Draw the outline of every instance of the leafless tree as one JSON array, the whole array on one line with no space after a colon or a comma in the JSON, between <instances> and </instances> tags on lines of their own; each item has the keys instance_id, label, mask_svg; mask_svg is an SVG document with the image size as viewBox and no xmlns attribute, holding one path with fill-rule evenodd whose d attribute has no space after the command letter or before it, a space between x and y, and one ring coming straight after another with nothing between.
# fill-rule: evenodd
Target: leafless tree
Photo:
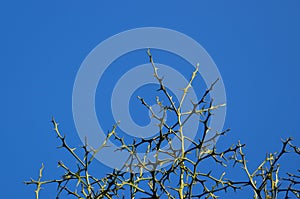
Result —
<instances>
[{"instance_id":1,"label":"leafless tree","mask_svg":"<svg viewBox=\"0 0 300 199\"><path fill-rule=\"evenodd\" d=\"M95 149L88 145L87 140L82 148L84 152L83 158L79 156L76 149L69 146L65 138L59 130L58 124L53 117L52 121L56 135L61 142L61 147L67 150L75 159L74 163L77 169L73 170L61 161L57 164L64 172L60 179L42 180L44 165L40 168L38 179L24 182L29 185L36 185L35 194L38 199L41 187L48 184L57 184L56 198L61 198L64 193L71 195L78 199L123 198L147 198L151 199L162 198L179 199L192 198L211 198L216 199L220 193L230 190L239 191L248 187L253 190L253 199L300 198L300 179L299 169L295 174L289 173L284 177L279 177L279 162L286 153L293 153L299 158L300 149L292 144L291 138L282 141L282 149L277 153L270 153L253 172L249 170L243 149L245 145L239 142L220 151L212 144L217 138L226 134L229 130L218 132L212 137L206 137L210 130L209 123L215 109L219 108L226 104L213 105L213 99L209 99L209 94L218 80L213 83L204 93L200 101L192 102L193 108L185 113L181 108L184 101L198 71L198 67L193 73L188 84L183 90L182 96L177 105L166 88L154 62L150 50L147 52L156 78L159 84L159 89L169 101L165 103L158 98L156 100L163 114L157 115L143 97L137 97L140 101L150 112L152 116L158 123L159 134L148 139L138 138L127 144L124 139L120 137L116 131L118 124L114 125L101 146ZM127 151L130 155L121 169L116 169L102 177L90 173L90 166L94 160L97 153L107 146L108 139L115 139L120 145L118 150ZM184 130L184 126L192 115L197 115L202 126L201 135L198 139L192 140ZM225 169L228 165L233 165L232 169L240 169L235 167L240 164L247 177L243 181L226 178ZM210 161L218 166L218 172L210 171L206 172L200 167ZM176 121L172 123L166 121L166 115L171 113L176 116ZM172 138L178 139L180 147L173 146ZM138 156L136 151L144 151L144 157ZM185 148L185 142L190 142L190 148ZM148 154L153 153L155 158L149 159ZM161 146L169 146L164 148ZM218 175L214 173L222 173Z\"/></svg>"}]
</instances>

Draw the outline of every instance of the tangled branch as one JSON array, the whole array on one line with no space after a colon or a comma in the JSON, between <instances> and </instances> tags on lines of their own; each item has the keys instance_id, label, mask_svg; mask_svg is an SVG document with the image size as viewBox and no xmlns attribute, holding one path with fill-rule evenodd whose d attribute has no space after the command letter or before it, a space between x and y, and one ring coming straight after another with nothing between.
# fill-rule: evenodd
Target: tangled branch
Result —
<instances>
[{"instance_id":1,"label":"tangled branch","mask_svg":"<svg viewBox=\"0 0 300 199\"><path fill-rule=\"evenodd\" d=\"M141 103L151 113L151 117L157 121L159 133L151 138L138 138L127 144L116 132L118 124L115 124L101 145L95 149L88 145L87 139L82 148L84 154L82 158L77 153L76 148L71 148L66 141L66 137L61 134L57 123L53 117L52 121L56 135L61 142L60 148L64 148L75 160L77 169L73 170L61 161L57 164L64 172L61 178L42 181L43 165L40 170L38 180L31 179L24 184L36 186L35 197L38 199L41 187L47 184L57 184L56 198L61 198L64 193L71 195L78 199L127 198L146 198L153 199L164 198L175 199L208 198L217 199L219 193L231 190L236 191L249 186L253 191L254 199L277 199L281 193L287 199L293 196L300 198L300 180L299 169L297 174L288 173L287 177L279 178L279 160L288 152L300 155L300 149L292 144L291 138L282 141L283 145L280 153L269 153L254 172L249 170L243 149L245 145L239 142L220 151L214 145L216 139L226 134L229 130L221 132L215 132L213 136L208 137L210 130L210 121L213 116L213 111L226 104L213 105L213 99L209 99L209 95L219 80L214 81L197 102L191 102L193 108L189 110L183 110L183 104L186 100L187 95L198 72L198 64L188 83L183 89L183 93L177 106L164 84L163 78L159 76L158 71L150 51L147 51L153 70L154 76L160 85L158 91L163 93L167 100L166 104L157 97L156 102L162 114L157 115L143 97L138 97ZM120 145L117 150L128 152L129 156L120 169L116 169L102 177L98 177L90 172L90 166L101 149L108 147L107 143L109 139L115 139ZM247 176L243 181L228 179L224 170L219 176L212 171L206 172L201 168L207 162L212 162L220 167L217 171L223 171L231 161L235 165L241 165ZM184 131L184 127L192 116L197 116L203 127L197 134L198 139L194 140ZM174 114L176 119L172 121L166 121L167 114ZM138 155L138 152L143 152L143 156ZM178 145L174 144L175 138ZM185 147L188 142L189 147Z\"/></svg>"}]
</instances>

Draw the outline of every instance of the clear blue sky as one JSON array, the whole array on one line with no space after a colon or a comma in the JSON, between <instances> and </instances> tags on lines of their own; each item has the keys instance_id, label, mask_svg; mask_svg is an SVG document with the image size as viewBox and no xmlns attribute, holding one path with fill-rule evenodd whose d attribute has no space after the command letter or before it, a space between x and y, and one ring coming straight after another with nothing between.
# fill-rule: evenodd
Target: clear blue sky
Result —
<instances>
[{"instance_id":1,"label":"clear blue sky","mask_svg":"<svg viewBox=\"0 0 300 199\"><path fill-rule=\"evenodd\" d=\"M281 1L277 0L257 1L195 1L182 2L176 1L85 1L71 0L61 1L27 1L1 1L0 10L1 106L1 163L2 179L0 183L1 198L34 198L33 187L26 186L21 183L31 177L37 177L38 170L42 162L46 165L45 178L50 178L60 173L56 166L58 160L68 159L65 152L55 149L59 142L55 138L50 121L53 114L60 123L62 131L70 138L70 143L74 146L81 145L72 117L72 90L76 74L83 60L92 49L102 41L113 35L126 30L139 27L154 26L169 28L185 33L201 44L209 53L217 65L222 76L227 91L227 114L225 127L233 129L230 134L217 143L223 147L239 140L247 144L246 152L251 166L255 166L264 158L265 153L279 150L281 146L280 139L293 136L296 144L300 145L300 121L299 117L300 107L300 82L299 78L300 68L299 50L300 42L300 1L296 0ZM291 169L299 169L300 159L288 158L283 162ZM53 198L53 190L45 188L42 192L42 198ZM98 163L99 171L105 174L109 169Z\"/></svg>"}]
</instances>

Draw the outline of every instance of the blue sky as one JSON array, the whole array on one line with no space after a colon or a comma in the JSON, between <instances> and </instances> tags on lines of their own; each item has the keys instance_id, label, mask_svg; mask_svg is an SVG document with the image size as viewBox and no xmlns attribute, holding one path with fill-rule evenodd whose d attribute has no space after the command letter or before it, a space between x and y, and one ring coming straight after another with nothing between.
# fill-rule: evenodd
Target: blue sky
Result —
<instances>
[{"instance_id":1,"label":"blue sky","mask_svg":"<svg viewBox=\"0 0 300 199\"><path fill-rule=\"evenodd\" d=\"M115 34L133 28L152 26L169 28L183 33L193 38L205 48L217 65L225 84L227 97L227 114L225 128L232 128L230 134L218 142L219 146L229 145L239 140L247 144L246 151L250 165L254 167L264 158L265 153L279 150L281 146L280 139L291 136L295 139L294 143L300 145L299 113L300 109L299 78L300 68L299 52L300 40L299 14L300 2L296 0L282 1L277 0L259 1L191 1L187 2L171 1L91 1L85 2L74 0L44 2L28 0L29 1L12 1L0 3L0 19L1 29L0 34L1 80L1 124L2 128L1 161L2 179L0 183L1 198L34 198L33 187L23 186L23 181L36 176L42 162L46 165L45 178L50 178L60 173L56 166L58 160L68 159L66 152L54 149L59 143L55 138L50 121L54 115L73 146L81 145L73 120L72 111L72 90L76 74L82 62L89 52L102 41ZM284 164L291 169L299 169L300 159L291 158L284 159ZM42 193L42 198L53 198L53 190L45 188ZM98 163L99 171L105 174L109 169Z\"/></svg>"}]
</instances>

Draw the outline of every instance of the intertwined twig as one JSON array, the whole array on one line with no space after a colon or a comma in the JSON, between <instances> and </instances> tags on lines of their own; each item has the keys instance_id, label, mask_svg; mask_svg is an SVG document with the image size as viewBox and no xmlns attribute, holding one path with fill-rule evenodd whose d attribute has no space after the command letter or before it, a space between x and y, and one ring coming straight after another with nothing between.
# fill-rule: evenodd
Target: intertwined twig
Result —
<instances>
[{"instance_id":1,"label":"intertwined twig","mask_svg":"<svg viewBox=\"0 0 300 199\"><path fill-rule=\"evenodd\" d=\"M244 144L238 143L221 151L211 144L220 136L224 135L229 131L217 132L211 137L207 136L210 129L209 123L214 110L225 105L221 104L216 106L212 104L213 99L209 99L209 94L218 80L214 82L204 93L200 100L192 104L192 110L183 112L182 107L198 71L198 64L185 88L177 106L172 96L167 90L155 64L150 50L147 51L156 78L159 84L159 89L169 101L164 104L157 96L156 102L163 114L157 115L143 97L138 97L142 104L148 109L152 116L158 123L159 131L158 135L148 138L138 138L127 144L116 132L117 124L113 127L100 147L95 149L88 145L87 140L82 148L84 152L84 156L80 158L75 149L68 145L65 138L59 131L58 124L53 117L52 122L57 136L62 143L61 148L65 148L77 163L77 170L72 170L60 160L57 164L65 171L61 178L52 180L42 180L43 164L38 178L24 183L36 185L35 195L38 199L41 186L56 182L58 189L56 198L60 198L64 192L78 199L123 198L167 198L171 199L180 198L217 198L218 193L231 189L235 191L249 186L254 192L254 199L277 199L281 193L287 199L293 196L299 198L300 192L299 188L300 180L300 175L290 173L284 178L279 178L279 159L288 152L288 147L296 156L300 155L300 150L291 143L291 139L284 140L282 149L278 154L274 153L268 154L263 162L253 172L249 171L243 150ZM129 156L122 168L114 170L101 179L90 173L89 167L100 150L107 146L107 141L113 137L120 145L117 150L128 151ZM240 164L247 175L247 179L240 181L226 178L225 172L218 176L213 175L213 171L206 172L200 168L209 161L220 166L219 171L222 171L231 160L235 164ZM199 118L199 123L203 124L203 129L198 132L199 137L196 141L189 137L187 132L184 132L184 127L194 114ZM176 119L168 122L165 117L169 114L174 114ZM180 147L173 145L174 138L179 141ZM191 143L190 148L185 148L185 142ZM143 152L142 156L137 154Z\"/></svg>"}]
</instances>

